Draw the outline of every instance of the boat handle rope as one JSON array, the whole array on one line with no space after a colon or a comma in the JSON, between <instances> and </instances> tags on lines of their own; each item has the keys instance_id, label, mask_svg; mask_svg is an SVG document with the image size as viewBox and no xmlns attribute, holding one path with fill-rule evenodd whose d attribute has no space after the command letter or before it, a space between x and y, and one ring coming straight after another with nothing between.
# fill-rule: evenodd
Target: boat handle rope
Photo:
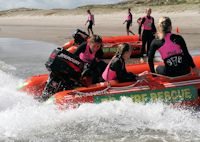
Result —
<instances>
[{"instance_id":1,"label":"boat handle rope","mask_svg":"<svg viewBox=\"0 0 200 142\"><path fill-rule=\"evenodd\" d=\"M128 86L116 87L112 87L109 81L108 84L106 88L102 90L98 91L91 92L87 92L87 93L75 90L73 90L73 94L74 93L81 96L89 96L98 95L107 94L109 89L112 90L117 90L128 89L134 87L139 83L143 82L143 81L147 83L147 84L149 83L148 80L147 81L145 78L138 80L134 83ZM176 77L171 77L159 74L146 71L143 72L138 75L142 76L151 75L155 75L157 76L166 78L171 79L178 78ZM138 88L142 87L141 88L145 86L137 86Z\"/></svg>"},{"instance_id":2,"label":"boat handle rope","mask_svg":"<svg viewBox=\"0 0 200 142\"><path fill-rule=\"evenodd\" d=\"M163 75L156 73L148 72L149 75L153 75L165 78L170 79L174 79L186 76L191 75L191 73L186 74L184 75L172 77L164 75Z\"/></svg>"},{"instance_id":3,"label":"boat handle rope","mask_svg":"<svg viewBox=\"0 0 200 142\"><path fill-rule=\"evenodd\" d=\"M128 89L134 87L139 83L147 80L143 79L142 80L138 80L134 83L130 85L126 86L118 87L111 87L109 88L113 90L117 90ZM141 87L143 86L139 86L137 87Z\"/></svg>"},{"instance_id":4,"label":"boat handle rope","mask_svg":"<svg viewBox=\"0 0 200 142\"><path fill-rule=\"evenodd\" d=\"M73 90L73 93L80 96L89 96L100 95L107 94L109 89L112 87L108 86L104 89L99 91L87 92L86 93L84 92L79 91L75 90Z\"/></svg>"},{"instance_id":5,"label":"boat handle rope","mask_svg":"<svg viewBox=\"0 0 200 142\"><path fill-rule=\"evenodd\" d=\"M145 79L140 79L142 80L138 80L134 83L128 86L118 87L112 87L109 81L107 82L108 84L106 88L102 90L98 91L88 92L84 93L86 92L76 91L78 90L73 90L73 93L81 96L89 96L98 95L107 94L109 89L112 90L117 90L128 89L134 87L139 83L144 81L148 83L149 82ZM144 75L146 75L146 71L145 70L142 74L141 72L141 76ZM142 86L137 86L140 87L144 87Z\"/></svg>"}]
</instances>

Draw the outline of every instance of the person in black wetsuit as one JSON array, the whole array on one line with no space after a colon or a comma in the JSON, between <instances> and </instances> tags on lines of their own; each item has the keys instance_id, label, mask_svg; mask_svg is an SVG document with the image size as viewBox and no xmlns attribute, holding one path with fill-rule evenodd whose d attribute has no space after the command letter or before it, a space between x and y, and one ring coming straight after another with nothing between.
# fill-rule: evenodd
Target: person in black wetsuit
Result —
<instances>
[{"instance_id":1,"label":"person in black wetsuit","mask_svg":"<svg viewBox=\"0 0 200 142\"><path fill-rule=\"evenodd\" d=\"M138 79L137 75L134 74L130 72L127 72L126 68L125 67L125 62L129 57L130 59L131 52L132 54L132 49L130 45L126 43L124 43L119 45L118 50L116 53L116 55L112 58L110 62L107 66L105 70L102 75L102 77L105 81L114 80L118 80L120 82L136 81L137 77Z\"/></svg>"},{"instance_id":2,"label":"person in black wetsuit","mask_svg":"<svg viewBox=\"0 0 200 142\"><path fill-rule=\"evenodd\" d=\"M188 51L186 44L182 36L171 33L172 27L171 21L169 17L162 17L159 19L158 26L158 37L152 41L149 52L148 59L149 66L152 73L156 73L172 77L184 75L190 73L192 67L193 72L199 74L200 72L198 68L196 68L192 58ZM164 62L164 66L157 66L155 70L154 68L154 63L153 61L156 50L158 50Z\"/></svg>"},{"instance_id":3,"label":"person in black wetsuit","mask_svg":"<svg viewBox=\"0 0 200 142\"><path fill-rule=\"evenodd\" d=\"M130 7L128 10L128 14L126 19L123 24L127 23L126 24L126 28L127 34L128 36L130 32L132 34L134 35L134 33L130 30L130 26L132 26L132 15Z\"/></svg>"},{"instance_id":4,"label":"person in black wetsuit","mask_svg":"<svg viewBox=\"0 0 200 142\"><path fill-rule=\"evenodd\" d=\"M102 39L101 37L97 35L93 35L88 41L81 44L74 53L75 55L79 56L79 57L85 64L84 70L82 74L82 75L87 74L88 76L92 76L92 83L96 83L100 81L101 81L101 75L103 71L104 71L107 64L103 61L101 60L103 57L103 53L104 55L102 48Z\"/></svg>"},{"instance_id":5,"label":"person in black wetsuit","mask_svg":"<svg viewBox=\"0 0 200 142\"><path fill-rule=\"evenodd\" d=\"M151 43L154 38L154 34L156 33L156 28L154 23L154 19L151 15L150 17L152 11L151 8L148 8L146 11L146 13L147 15L143 17L139 26L138 34L139 34L140 39L142 39L142 43L141 56L143 57L145 53L145 48L147 43L147 48L146 53L148 57L148 53L149 49ZM141 37L141 32L143 29L142 35Z\"/></svg>"},{"instance_id":6,"label":"person in black wetsuit","mask_svg":"<svg viewBox=\"0 0 200 142\"><path fill-rule=\"evenodd\" d=\"M88 26L87 31L88 29L88 34L90 37L90 32L91 32L93 36L94 32L93 34L93 25L95 25L94 16L89 9L88 11L87 9L88 17L88 18L85 24L85 26L88 22L89 23Z\"/></svg>"}]
</instances>

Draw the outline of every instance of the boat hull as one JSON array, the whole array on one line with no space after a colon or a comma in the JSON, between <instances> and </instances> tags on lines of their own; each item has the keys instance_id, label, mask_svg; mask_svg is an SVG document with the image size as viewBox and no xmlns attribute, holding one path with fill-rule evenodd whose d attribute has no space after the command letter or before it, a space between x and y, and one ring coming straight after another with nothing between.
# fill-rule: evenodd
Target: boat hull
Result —
<instances>
[{"instance_id":1,"label":"boat hull","mask_svg":"<svg viewBox=\"0 0 200 142\"><path fill-rule=\"evenodd\" d=\"M59 92L49 99L49 101L54 103L60 106L73 106L77 106L83 103L100 103L104 101L119 100L123 97L127 97L131 98L135 102L140 102L147 103L151 102L162 101L166 103L171 103L181 105L191 106L195 106L200 105L199 97L200 87L200 78L195 74L191 74L179 77L172 78L168 78L163 76L154 77L150 74L146 74L145 78L141 81L137 82L132 82L120 83L116 81L103 82L92 85L89 87L80 87L76 89ZM34 76L30 78L26 81L27 83L21 90L35 95L40 96L47 80L48 76L47 74L44 75ZM128 65L126 67L128 71L137 74L141 73L145 71L150 71L147 63L140 64ZM192 58L199 69L200 67L200 56L197 56ZM159 65L163 63L155 63Z\"/></svg>"},{"instance_id":2,"label":"boat hull","mask_svg":"<svg viewBox=\"0 0 200 142\"><path fill-rule=\"evenodd\" d=\"M199 106L200 104L199 90L200 88L200 80L199 78L195 80L199 83L192 83L187 85L187 84L179 86L178 83L181 83L177 81L177 86L173 84L173 87L165 86L168 84L167 83L162 86L157 85L156 89L151 88L148 84L140 84L140 86L130 87L132 88L116 87L118 88L114 87L106 88L108 87L103 87L99 90L94 91L88 90L83 89L74 91L63 91L65 92L55 94L50 100L54 102L56 104L61 108L77 107L81 104L88 103L101 103L107 101L121 100L124 97L130 98L133 102L140 103L151 103L160 102L160 101L168 104L172 104L178 106ZM191 82L194 81L194 80L191 80Z\"/></svg>"}]
</instances>

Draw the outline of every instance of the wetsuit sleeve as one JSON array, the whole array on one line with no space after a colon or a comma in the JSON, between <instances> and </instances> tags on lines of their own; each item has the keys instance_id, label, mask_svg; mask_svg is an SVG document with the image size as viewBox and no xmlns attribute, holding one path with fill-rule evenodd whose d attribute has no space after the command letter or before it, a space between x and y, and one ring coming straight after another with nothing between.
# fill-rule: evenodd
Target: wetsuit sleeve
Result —
<instances>
[{"instance_id":1,"label":"wetsuit sleeve","mask_svg":"<svg viewBox=\"0 0 200 142\"><path fill-rule=\"evenodd\" d=\"M159 48L158 44L158 40L156 39L154 39L151 44L150 47L150 49L148 55L148 62L150 70L152 73L155 73L154 64L154 58L156 50Z\"/></svg>"},{"instance_id":2,"label":"wetsuit sleeve","mask_svg":"<svg viewBox=\"0 0 200 142\"><path fill-rule=\"evenodd\" d=\"M132 13L130 13L131 19L131 25L132 23Z\"/></svg>"},{"instance_id":3,"label":"wetsuit sleeve","mask_svg":"<svg viewBox=\"0 0 200 142\"><path fill-rule=\"evenodd\" d=\"M141 24L139 26L138 33L140 36L141 32L142 25L145 21L145 18L142 18Z\"/></svg>"},{"instance_id":4,"label":"wetsuit sleeve","mask_svg":"<svg viewBox=\"0 0 200 142\"><path fill-rule=\"evenodd\" d=\"M95 57L99 59L103 59L104 52L103 51L101 47L97 52L96 51Z\"/></svg>"},{"instance_id":5,"label":"wetsuit sleeve","mask_svg":"<svg viewBox=\"0 0 200 142\"><path fill-rule=\"evenodd\" d=\"M157 32L155 25L154 19L153 17L152 28L152 32L155 33Z\"/></svg>"},{"instance_id":6,"label":"wetsuit sleeve","mask_svg":"<svg viewBox=\"0 0 200 142\"><path fill-rule=\"evenodd\" d=\"M80 53L85 52L87 43L85 42L80 45L78 47L74 53L75 55L79 56Z\"/></svg>"},{"instance_id":7,"label":"wetsuit sleeve","mask_svg":"<svg viewBox=\"0 0 200 142\"><path fill-rule=\"evenodd\" d=\"M186 45L185 41L182 36L178 35L177 34L178 41L176 42L180 42L178 44L180 45L183 52L184 56L186 59L184 60L188 61L189 66L193 68L195 67L194 61L193 60L190 54L189 53L189 52Z\"/></svg>"},{"instance_id":8,"label":"wetsuit sleeve","mask_svg":"<svg viewBox=\"0 0 200 142\"><path fill-rule=\"evenodd\" d=\"M129 73L127 72L125 67L123 67L123 63L119 60L121 59L116 59L111 63L110 68L114 71L116 71L117 79L119 82L122 82L135 81L136 75L132 74L134 73Z\"/></svg>"}]
</instances>

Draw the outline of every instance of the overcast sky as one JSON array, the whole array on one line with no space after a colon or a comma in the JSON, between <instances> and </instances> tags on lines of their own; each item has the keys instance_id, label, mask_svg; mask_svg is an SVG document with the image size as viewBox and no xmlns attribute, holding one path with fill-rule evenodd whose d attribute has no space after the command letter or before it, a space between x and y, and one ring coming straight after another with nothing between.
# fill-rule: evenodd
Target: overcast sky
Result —
<instances>
[{"instance_id":1,"label":"overcast sky","mask_svg":"<svg viewBox=\"0 0 200 142\"><path fill-rule=\"evenodd\" d=\"M124 0L0 0L0 10L5 10L9 9L25 7L26 8L38 8L45 9L62 8L68 8L66 9L74 8L80 6L91 4L107 4L116 3Z\"/></svg>"}]
</instances>

